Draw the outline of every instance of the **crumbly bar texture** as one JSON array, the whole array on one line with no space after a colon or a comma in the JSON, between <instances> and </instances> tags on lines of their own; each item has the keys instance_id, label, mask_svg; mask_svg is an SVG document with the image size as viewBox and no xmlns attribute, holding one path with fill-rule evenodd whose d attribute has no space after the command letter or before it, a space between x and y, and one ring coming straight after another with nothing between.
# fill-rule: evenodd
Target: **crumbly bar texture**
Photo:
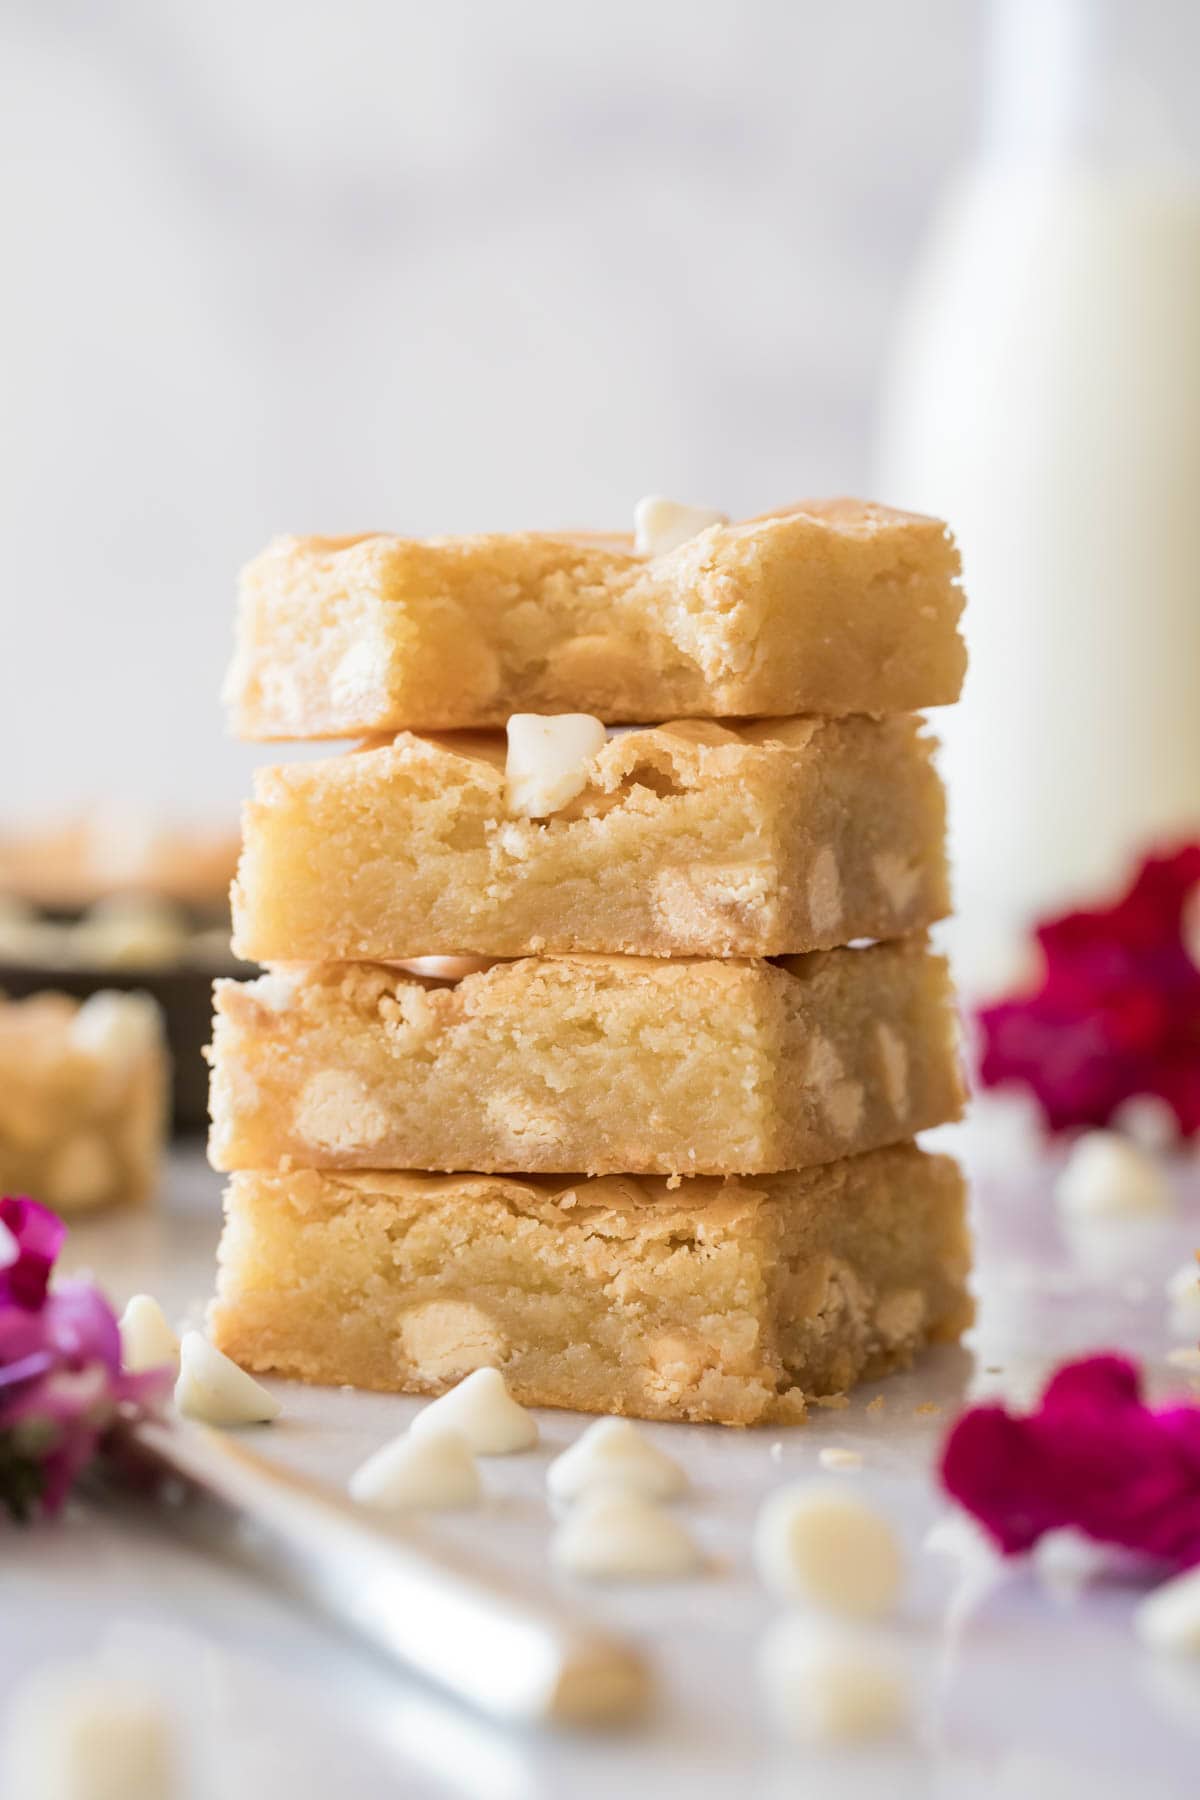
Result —
<instances>
[{"instance_id":1,"label":"crumbly bar texture","mask_svg":"<svg viewBox=\"0 0 1200 1800\"><path fill-rule=\"evenodd\" d=\"M210 1157L218 1169L340 1168L727 1175L796 1169L898 1142L959 1115L963 1094L957 1051L957 1026L946 965L919 940L817 953L776 964L583 956L503 962L454 982L432 981L376 964L340 964L216 984Z\"/></svg>"},{"instance_id":2,"label":"crumbly bar texture","mask_svg":"<svg viewBox=\"0 0 1200 1800\"><path fill-rule=\"evenodd\" d=\"M235 731L251 739L341 737L404 729L433 730L502 726L512 711L589 712L610 722L652 721L675 714L706 717L903 712L957 700L964 671L958 551L941 521L854 500L809 502L741 523L714 526L658 557L639 553L628 538L569 533L526 533L418 540L389 536L280 539L248 567L242 577L237 648L225 689Z\"/></svg>"},{"instance_id":3,"label":"crumbly bar texture","mask_svg":"<svg viewBox=\"0 0 1200 1800\"><path fill-rule=\"evenodd\" d=\"M245 1367L321 1383L436 1394L479 1365L498 1366L521 1402L585 1411L742 1425L802 1419L807 1404L907 1363L922 1345L956 1338L971 1320L963 1183L955 1163L904 1145L798 1173L724 1182L697 1177L672 1192L662 1179L609 1176L564 1185L562 1178L370 1173L241 1173L231 1178L211 1326L216 1343Z\"/></svg>"},{"instance_id":4,"label":"crumbly bar texture","mask_svg":"<svg viewBox=\"0 0 1200 1800\"><path fill-rule=\"evenodd\" d=\"M261 769L244 818L244 847L234 897L235 953L260 963L387 959L467 952L499 957L589 951L660 956L776 956L918 931L948 911L943 792L919 718L760 721L735 728L693 720L612 735L588 766L584 791L548 819L515 818L505 812L504 737L486 734L426 738L403 734L391 743L328 759Z\"/></svg>"},{"instance_id":5,"label":"crumbly bar texture","mask_svg":"<svg viewBox=\"0 0 1200 1800\"><path fill-rule=\"evenodd\" d=\"M43 992L19 1003L0 998L0 1191L27 1194L68 1215L116 1203L141 1203L151 1196L157 1183L167 1122L169 1066L158 1009L146 995L100 992L81 1005L61 993Z\"/></svg>"}]
</instances>

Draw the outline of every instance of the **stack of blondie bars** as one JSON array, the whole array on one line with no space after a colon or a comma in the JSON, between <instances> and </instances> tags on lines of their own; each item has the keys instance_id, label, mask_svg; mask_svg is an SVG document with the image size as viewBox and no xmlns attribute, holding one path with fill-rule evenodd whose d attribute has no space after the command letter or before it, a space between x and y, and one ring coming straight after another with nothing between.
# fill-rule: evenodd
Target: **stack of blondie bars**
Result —
<instances>
[{"instance_id":1,"label":"stack of blondie bars","mask_svg":"<svg viewBox=\"0 0 1200 1800\"><path fill-rule=\"evenodd\" d=\"M259 771L234 896L236 951L269 967L257 981L217 984L211 1157L230 1174L213 1333L242 1365L327 1383L435 1394L481 1364L497 1365L524 1403L735 1424L802 1418L806 1402L907 1361L922 1344L956 1336L970 1317L962 1181L953 1162L914 1147L913 1133L958 1116L962 1098L950 982L924 933L947 909L943 796L918 708L955 700L963 675L957 552L941 523L858 502L812 503L738 524L663 503L643 505L637 540L570 534L283 540L246 571L229 693L237 729L250 739L366 738L351 752Z\"/></svg>"}]
</instances>

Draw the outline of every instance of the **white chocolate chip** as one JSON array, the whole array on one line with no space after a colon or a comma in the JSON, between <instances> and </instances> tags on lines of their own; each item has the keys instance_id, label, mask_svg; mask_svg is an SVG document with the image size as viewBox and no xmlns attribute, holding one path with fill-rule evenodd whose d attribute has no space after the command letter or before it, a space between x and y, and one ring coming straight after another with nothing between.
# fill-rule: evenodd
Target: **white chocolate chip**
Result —
<instances>
[{"instance_id":1,"label":"white chocolate chip","mask_svg":"<svg viewBox=\"0 0 1200 1800\"><path fill-rule=\"evenodd\" d=\"M98 1131L84 1130L69 1137L55 1150L44 1168L45 1194L50 1203L67 1211L84 1210L116 1197L114 1192L117 1170L112 1147Z\"/></svg>"},{"instance_id":2,"label":"white chocolate chip","mask_svg":"<svg viewBox=\"0 0 1200 1800\"><path fill-rule=\"evenodd\" d=\"M556 1532L551 1545L551 1557L556 1566L572 1574L599 1580L649 1580L678 1578L696 1571L701 1564L700 1552L684 1526L649 1498L627 1489L602 1488L584 1495Z\"/></svg>"},{"instance_id":3,"label":"white chocolate chip","mask_svg":"<svg viewBox=\"0 0 1200 1800\"><path fill-rule=\"evenodd\" d=\"M368 1148L380 1142L390 1130L390 1120L383 1106L372 1095L364 1078L350 1071L338 1068L321 1068L307 1080L294 1107L293 1128L299 1138L328 1152L351 1152L360 1147Z\"/></svg>"},{"instance_id":4,"label":"white chocolate chip","mask_svg":"<svg viewBox=\"0 0 1200 1800\"><path fill-rule=\"evenodd\" d=\"M592 1423L566 1451L551 1463L547 1471L547 1486L553 1498L563 1501L573 1501L586 1491L600 1486L616 1487L654 1499L674 1498L686 1489L686 1478L679 1464L647 1439L629 1420L606 1418Z\"/></svg>"},{"instance_id":5,"label":"white chocolate chip","mask_svg":"<svg viewBox=\"0 0 1200 1800\"><path fill-rule=\"evenodd\" d=\"M765 1585L787 1598L803 1600L837 1613L862 1618L879 1618L894 1608L904 1574L901 1549L889 1522L860 1496L821 1483L788 1487L768 1496L755 1523L754 1558Z\"/></svg>"},{"instance_id":6,"label":"white chocolate chip","mask_svg":"<svg viewBox=\"0 0 1200 1800\"><path fill-rule=\"evenodd\" d=\"M193 1330L185 1333L180 1346L180 1371L174 1394L176 1407L187 1417L217 1426L228 1426L265 1422L275 1419L281 1410L279 1401L199 1332Z\"/></svg>"},{"instance_id":7,"label":"white chocolate chip","mask_svg":"<svg viewBox=\"0 0 1200 1800\"><path fill-rule=\"evenodd\" d=\"M120 1331L123 1367L129 1372L136 1373L155 1368L168 1367L178 1371L180 1356L180 1342L168 1323L158 1302L148 1294L137 1294L130 1299L120 1319Z\"/></svg>"},{"instance_id":8,"label":"white chocolate chip","mask_svg":"<svg viewBox=\"0 0 1200 1800\"><path fill-rule=\"evenodd\" d=\"M1065 1167L1056 1184L1055 1195L1061 1209L1077 1218L1097 1218L1141 1215L1164 1211L1171 1202L1170 1188L1162 1168L1150 1155L1113 1131L1091 1131L1080 1137L1072 1147Z\"/></svg>"},{"instance_id":9,"label":"white chocolate chip","mask_svg":"<svg viewBox=\"0 0 1200 1800\"><path fill-rule=\"evenodd\" d=\"M635 531L635 547L639 553L655 556L668 553L707 529L729 523L728 515L717 510L686 505L658 496L647 496L638 501L634 509Z\"/></svg>"},{"instance_id":10,"label":"white chocolate chip","mask_svg":"<svg viewBox=\"0 0 1200 1800\"><path fill-rule=\"evenodd\" d=\"M471 974L483 972L494 966L497 959L476 955L432 955L400 960L390 965L425 978L456 982Z\"/></svg>"},{"instance_id":11,"label":"white chocolate chip","mask_svg":"<svg viewBox=\"0 0 1200 1800\"><path fill-rule=\"evenodd\" d=\"M924 1537L921 1548L931 1554L948 1556L964 1565L990 1566L997 1562L1000 1554L992 1540L970 1515L959 1511L945 1513L935 1521Z\"/></svg>"},{"instance_id":12,"label":"white chocolate chip","mask_svg":"<svg viewBox=\"0 0 1200 1800\"><path fill-rule=\"evenodd\" d=\"M1156 1651L1200 1657L1200 1569L1194 1569L1158 1585L1135 1609L1134 1622L1136 1633L1144 1644Z\"/></svg>"},{"instance_id":13,"label":"white chocolate chip","mask_svg":"<svg viewBox=\"0 0 1200 1800\"><path fill-rule=\"evenodd\" d=\"M1111 1570L1113 1563L1113 1547L1097 1542L1071 1526L1046 1531L1031 1551L1031 1561L1038 1578L1050 1588L1066 1595L1076 1594L1087 1585Z\"/></svg>"},{"instance_id":14,"label":"white chocolate chip","mask_svg":"<svg viewBox=\"0 0 1200 1800\"><path fill-rule=\"evenodd\" d=\"M470 1506L479 1500L482 1490L478 1468L467 1440L454 1431L427 1430L423 1435L405 1434L382 1446L357 1469L349 1481L349 1491L355 1500L382 1510L443 1509Z\"/></svg>"},{"instance_id":15,"label":"white chocolate chip","mask_svg":"<svg viewBox=\"0 0 1200 1800\"><path fill-rule=\"evenodd\" d=\"M863 1465L864 1458L861 1452L846 1447L836 1446L825 1446L818 1451L818 1461L821 1467L833 1470L859 1470Z\"/></svg>"},{"instance_id":16,"label":"white chocolate chip","mask_svg":"<svg viewBox=\"0 0 1200 1800\"><path fill-rule=\"evenodd\" d=\"M1111 1116L1110 1127L1148 1152L1162 1152L1172 1150L1179 1143L1180 1131L1178 1119L1173 1108L1159 1096L1139 1093L1123 1101Z\"/></svg>"},{"instance_id":17,"label":"white chocolate chip","mask_svg":"<svg viewBox=\"0 0 1200 1800\"><path fill-rule=\"evenodd\" d=\"M821 936L832 939L841 927L843 916L843 905L840 873L836 856L831 846L825 844L817 853L807 880L807 897L811 928Z\"/></svg>"},{"instance_id":18,"label":"white chocolate chip","mask_svg":"<svg viewBox=\"0 0 1200 1800\"><path fill-rule=\"evenodd\" d=\"M447 1392L423 1408L413 1419L410 1430L415 1437L431 1431L452 1431L461 1435L476 1455L503 1455L532 1448L538 1440L538 1425L532 1415L509 1395L503 1376L496 1368L486 1367L475 1370Z\"/></svg>"},{"instance_id":19,"label":"white chocolate chip","mask_svg":"<svg viewBox=\"0 0 1200 1800\"><path fill-rule=\"evenodd\" d=\"M269 1012L282 1013L290 1008L297 990L297 978L285 969L270 969L268 973L247 984L245 990L261 1008Z\"/></svg>"},{"instance_id":20,"label":"white chocolate chip","mask_svg":"<svg viewBox=\"0 0 1200 1800\"><path fill-rule=\"evenodd\" d=\"M506 805L509 815L528 818L547 818L581 793L586 785L589 767L606 742L605 726L593 716L579 713L555 715L513 714L507 722Z\"/></svg>"},{"instance_id":21,"label":"white chocolate chip","mask_svg":"<svg viewBox=\"0 0 1200 1800\"><path fill-rule=\"evenodd\" d=\"M1167 1280L1166 1290L1172 1321L1180 1331L1193 1329L1200 1335L1200 1263L1194 1260L1179 1267Z\"/></svg>"},{"instance_id":22,"label":"white chocolate chip","mask_svg":"<svg viewBox=\"0 0 1200 1800\"><path fill-rule=\"evenodd\" d=\"M100 1673L84 1664L46 1665L24 1681L8 1702L0 1767L0 1792L14 1800L174 1800L181 1792L174 1724L158 1695L139 1680Z\"/></svg>"},{"instance_id":23,"label":"white chocolate chip","mask_svg":"<svg viewBox=\"0 0 1200 1800\"><path fill-rule=\"evenodd\" d=\"M906 1044L886 1021L879 1020L876 1025L876 1035L883 1071L885 1092L894 1115L898 1118L904 1117L908 1109L908 1052Z\"/></svg>"},{"instance_id":24,"label":"white chocolate chip","mask_svg":"<svg viewBox=\"0 0 1200 1800\"><path fill-rule=\"evenodd\" d=\"M920 865L893 852L881 852L874 857L872 864L877 883L897 915L902 916L908 912L920 884Z\"/></svg>"},{"instance_id":25,"label":"white chocolate chip","mask_svg":"<svg viewBox=\"0 0 1200 1800\"><path fill-rule=\"evenodd\" d=\"M877 1633L790 1614L777 1621L765 1634L759 1650L759 1674L767 1708L779 1731L812 1745L829 1745L894 1736L906 1727L910 1714L910 1698L901 1658L896 1648Z\"/></svg>"},{"instance_id":26,"label":"white chocolate chip","mask_svg":"<svg viewBox=\"0 0 1200 1800\"><path fill-rule=\"evenodd\" d=\"M69 1039L76 1050L123 1071L129 1070L162 1040L159 1008L148 995L101 990L90 995L80 1006L68 1028Z\"/></svg>"}]
</instances>

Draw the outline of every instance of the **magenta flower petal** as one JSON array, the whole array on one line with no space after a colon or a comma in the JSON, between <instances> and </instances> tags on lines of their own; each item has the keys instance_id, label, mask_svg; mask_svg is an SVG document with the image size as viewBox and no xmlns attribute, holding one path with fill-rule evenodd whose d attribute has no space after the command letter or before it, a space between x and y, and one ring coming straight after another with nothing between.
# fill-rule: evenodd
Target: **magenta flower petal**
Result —
<instances>
[{"instance_id":1,"label":"magenta flower petal","mask_svg":"<svg viewBox=\"0 0 1200 1800\"><path fill-rule=\"evenodd\" d=\"M1200 883L1200 843L1146 859L1126 893L1110 906L1077 911L1043 923L1036 932L1043 968L1031 990L984 1008L978 1015L983 1039L979 1073L985 1087L1016 1083L1031 1090L1051 1131L1107 1125L1123 1102L1139 1094L1157 1097L1171 1107L1183 1136L1200 1133L1200 975L1187 942L1187 908Z\"/></svg>"},{"instance_id":2,"label":"magenta flower petal","mask_svg":"<svg viewBox=\"0 0 1200 1800\"><path fill-rule=\"evenodd\" d=\"M122 1369L119 1323L102 1293L88 1282L72 1281L50 1287L53 1265L66 1232L54 1215L30 1200L0 1199L0 1253L0 1348L0 1501L16 1519L26 1519L36 1510L56 1512L83 1470L99 1452L115 1424L156 1408L166 1396L173 1378L170 1369L130 1375Z\"/></svg>"},{"instance_id":3,"label":"magenta flower petal","mask_svg":"<svg viewBox=\"0 0 1200 1800\"><path fill-rule=\"evenodd\" d=\"M1102 1355L1064 1366L1052 1377L1035 1412L1020 1417L995 1404L970 1409L953 1425L943 1449L941 1473L944 1488L980 1522L1007 1555L1029 1550L1047 1530L1072 1525L1091 1537L1181 1568L1200 1563L1200 1407L1178 1406L1155 1411L1141 1401L1138 1371L1126 1358Z\"/></svg>"},{"instance_id":4,"label":"magenta flower petal","mask_svg":"<svg viewBox=\"0 0 1200 1800\"><path fill-rule=\"evenodd\" d=\"M29 1198L0 1196L0 1223L16 1245L16 1257L0 1265L0 1306L7 1302L36 1311L44 1300L51 1271L66 1235L65 1227L55 1214Z\"/></svg>"}]
</instances>

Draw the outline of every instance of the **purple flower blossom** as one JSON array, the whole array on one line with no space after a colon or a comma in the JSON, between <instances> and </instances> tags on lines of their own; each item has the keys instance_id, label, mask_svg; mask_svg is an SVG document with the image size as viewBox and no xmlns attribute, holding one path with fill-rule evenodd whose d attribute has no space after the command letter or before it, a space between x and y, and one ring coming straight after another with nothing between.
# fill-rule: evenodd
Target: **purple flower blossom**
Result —
<instances>
[{"instance_id":1,"label":"purple flower blossom","mask_svg":"<svg viewBox=\"0 0 1200 1800\"><path fill-rule=\"evenodd\" d=\"M27 1519L34 1511L57 1512L80 1473L90 1463L115 1423L153 1409L166 1394L172 1376L169 1370L130 1374L122 1370L119 1327L111 1308L99 1289L81 1280L49 1285L66 1229L53 1213L29 1199L0 1198L0 1501L16 1519Z\"/></svg>"},{"instance_id":2,"label":"purple flower blossom","mask_svg":"<svg viewBox=\"0 0 1200 1800\"><path fill-rule=\"evenodd\" d=\"M1141 1399L1139 1370L1117 1355L1099 1355L1062 1366L1051 1378L1034 1413L1018 1417L999 1405L978 1406L965 1412L952 1427L943 1450L941 1478L949 1494L976 1517L1007 1555L1029 1550L1046 1531L1072 1525L1093 1539L1140 1553L1178 1569L1200 1564L1200 1407L1184 1404L1152 1410Z\"/></svg>"}]
</instances>

